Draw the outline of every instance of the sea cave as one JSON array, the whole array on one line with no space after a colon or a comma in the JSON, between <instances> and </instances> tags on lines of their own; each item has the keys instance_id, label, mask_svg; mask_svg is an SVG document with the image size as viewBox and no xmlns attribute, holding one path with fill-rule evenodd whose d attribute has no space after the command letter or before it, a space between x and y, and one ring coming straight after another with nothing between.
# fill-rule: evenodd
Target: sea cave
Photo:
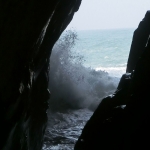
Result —
<instances>
[{"instance_id":1,"label":"sea cave","mask_svg":"<svg viewBox=\"0 0 150 150\"><path fill-rule=\"evenodd\" d=\"M80 63L83 59L75 55L75 59L80 59L79 64L73 63L71 70L68 69L70 60L73 56L69 55L70 49L74 44L77 35L71 31L62 38L60 36L72 20L75 14L79 9L81 4L81 0L47 0L43 1L27 0L18 1L12 0L0 0L0 91L0 97L1 103L0 107L1 113L1 135L0 150L45 150L53 144L60 145L59 141L63 140L71 144L63 147L59 146L58 150L71 150L73 146L75 150L97 150L102 149L106 150L111 149L117 150L148 149L149 145L149 140L148 136L150 131L149 124L150 113L149 107L150 103L149 99L150 69L150 42L149 38L150 30L150 11L147 11L143 19L139 24L133 35L126 71L116 85L111 84L112 78L108 77L107 73L103 71L97 71L85 69ZM90 102L94 94L89 90L95 80L95 75L101 78L101 84L94 87L95 90L99 91L102 96L103 101L86 106L91 110L95 110L93 114L90 111L86 112L81 109L83 105L88 105L83 101L81 104L80 99L86 99ZM65 118L70 123L77 119L78 123L83 124L83 130L75 124L69 138L64 140L64 137L55 136L53 132L68 132L65 125L62 121L63 131L59 129L58 123ZM107 81L113 92L112 94L98 90L104 88L102 80ZM74 109L77 108L81 110L78 113L68 110L72 116L60 113L66 111L61 108L70 108ZM81 72L76 79L73 75L80 67ZM58 47L63 53L67 57L63 58L57 51ZM67 96L67 99L73 98L71 102L65 102L63 96ZM60 82L65 86L59 88L55 85ZM48 130L47 125L56 127L52 130ZM72 88L67 88L67 95L64 90L69 85L73 85ZM78 116L82 115L86 119L81 121ZM75 131L78 136L78 141L73 136ZM87 72L91 75L87 76L81 75ZM60 68L58 70L58 60L60 60ZM90 94L87 96L83 95L86 91ZM48 74L51 69L55 74ZM62 110L58 113L54 113L57 109ZM88 84L84 82L86 77L88 80ZM77 98L79 102L73 103ZM60 101L54 101L59 97ZM71 92L74 87L75 93ZM62 93L58 94L60 88ZM52 48L56 52L52 53ZM50 59L52 54L54 59ZM76 81L76 86L72 81ZM80 88L84 88L83 93ZM78 130L83 131L78 134ZM52 135L55 140L51 140ZM65 43L60 42L65 40ZM60 69L63 71L60 73ZM55 93L54 97L52 93ZM52 76L55 78L50 78Z\"/></svg>"}]
</instances>

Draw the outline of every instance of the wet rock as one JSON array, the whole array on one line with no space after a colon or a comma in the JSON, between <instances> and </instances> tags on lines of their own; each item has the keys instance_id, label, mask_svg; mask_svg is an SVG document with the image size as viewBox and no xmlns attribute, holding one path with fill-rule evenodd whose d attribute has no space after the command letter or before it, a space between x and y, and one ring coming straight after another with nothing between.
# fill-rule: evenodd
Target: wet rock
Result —
<instances>
[{"instance_id":1,"label":"wet rock","mask_svg":"<svg viewBox=\"0 0 150 150\"><path fill-rule=\"evenodd\" d=\"M85 126L80 137L79 138L75 146L75 150L81 150L100 149L119 149L120 147L119 143L121 142L121 134L123 134L123 125L125 114L126 114L124 109L125 109L128 98L127 99L128 88L131 83L131 74L124 74L121 79L117 89L115 93L103 99L94 113L90 119Z\"/></svg>"},{"instance_id":2,"label":"wet rock","mask_svg":"<svg viewBox=\"0 0 150 150\"><path fill-rule=\"evenodd\" d=\"M0 99L1 103L0 108L0 113L1 121L0 128L1 136L0 149L5 150L41 150L43 142L43 135L46 127L47 117L48 100L50 96L50 93L48 89L48 81L49 59L53 45L58 39L61 34L73 18L74 14L78 9L82 0L54 0L56 1L50 0L41 1L32 0L28 1L28 0L17 1L13 0L0 0L0 71Z\"/></svg>"}]
</instances>

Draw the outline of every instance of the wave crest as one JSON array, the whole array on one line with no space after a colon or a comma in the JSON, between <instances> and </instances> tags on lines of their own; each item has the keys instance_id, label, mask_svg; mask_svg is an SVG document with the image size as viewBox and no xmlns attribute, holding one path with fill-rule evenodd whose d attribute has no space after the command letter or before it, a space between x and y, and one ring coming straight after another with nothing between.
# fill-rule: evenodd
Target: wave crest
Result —
<instances>
[{"instance_id":1,"label":"wave crest","mask_svg":"<svg viewBox=\"0 0 150 150\"><path fill-rule=\"evenodd\" d=\"M75 31L66 31L62 36L57 42L54 47L51 55L50 78L49 87L51 91L51 98L49 101L50 109L54 111L70 109L74 109L87 108L94 110L100 102L105 96L109 95L114 92L116 88L119 81L119 78L111 77L107 72L99 70L97 71L91 68L87 68L82 65L84 60L84 57L79 55L73 54L72 49L75 45L75 43L77 39L77 35Z\"/></svg>"}]
</instances>

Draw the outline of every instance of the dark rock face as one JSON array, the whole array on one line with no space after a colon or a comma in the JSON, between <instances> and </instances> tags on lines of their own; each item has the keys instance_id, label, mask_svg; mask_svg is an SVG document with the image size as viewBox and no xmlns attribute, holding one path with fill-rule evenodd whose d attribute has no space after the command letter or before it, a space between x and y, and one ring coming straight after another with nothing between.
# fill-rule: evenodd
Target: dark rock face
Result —
<instances>
[{"instance_id":1,"label":"dark rock face","mask_svg":"<svg viewBox=\"0 0 150 150\"><path fill-rule=\"evenodd\" d=\"M138 28L134 33L133 40L129 57L127 71L132 73L124 74L121 79L117 89L115 93L111 96L106 97L100 104L97 109L92 116L85 126L80 137L79 138L75 146L75 150L88 150L95 149L110 150L108 149L115 150L122 150L145 149L150 149L149 143L150 125L150 99L149 95L150 87L150 43L149 35L150 23L150 12L148 11L145 16L144 21L141 22Z\"/></svg>"},{"instance_id":2,"label":"dark rock face","mask_svg":"<svg viewBox=\"0 0 150 150\"><path fill-rule=\"evenodd\" d=\"M127 66L127 70L125 71L129 72L133 72L131 71L134 70L137 62L138 62L138 60L147 44L150 32L150 11L147 11L147 12L144 18L140 23L138 27L134 32L134 34L131 47L129 56Z\"/></svg>"},{"instance_id":3,"label":"dark rock face","mask_svg":"<svg viewBox=\"0 0 150 150\"><path fill-rule=\"evenodd\" d=\"M23 0L19 1L13 0L0 0L0 71L0 99L1 103L0 107L1 123L0 125L1 135L0 149L5 150L41 150L43 139L43 135L45 130L47 119L46 111L48 107L47 101L50 95L48 88L48 79L49 59L52 47L72 19L74 14L80 6L81 0L38 0L40 1L32 0Z\"/></svg>"},{"instance_id":4,"label":"dark rock face","mask_svg":"<svg viewBox=\"0 0 150 150\"><path fill-rule=\"evenodd\" d=\"M126 74L124 75L123 75L116 91L114 94L103 99L102 101L90 119L85 126L80 137L79 138L75 146L75 150L88 150L95 149L100 150L98 149L110 150L108 149L120 150L120 144L122 139L121 136L123 134L124 130L123 131L123 126L125 119L125 107L128 100L127 98L128 92L128 87L130 86L131 82L131 74Z\"/></svg>"}]
</instances>

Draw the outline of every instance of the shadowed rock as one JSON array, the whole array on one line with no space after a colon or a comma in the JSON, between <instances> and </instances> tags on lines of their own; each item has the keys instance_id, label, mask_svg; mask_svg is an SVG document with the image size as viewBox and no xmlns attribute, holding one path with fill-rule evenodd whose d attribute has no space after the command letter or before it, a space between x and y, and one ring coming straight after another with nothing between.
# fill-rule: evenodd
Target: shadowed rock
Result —
<instances>
[{"instance_id":1,"label":"shadowed rock","mask_svg":"<svg viewBox=\"0 0 150 150\"><path fill-rule=\"evenodd\" d=\"M127 64L127 67L126 71L131 73L135 68L135 66L138 61L138 59L139 59L147 44L150 32L150 11L147 11L147 12L144 18L140 23L138 27L134 32L133 38L132 42L129 56Z\"/></svg>"},{"instance_id":2,"label":"shadowed rock","mask_svg":"<svg viewBox=\"0 0 150 150\"><path fill-rule=\"evenodd\" d=\"M49 99L50 93L48 89L48 80L49 60L52 48L55 43L63 31L71 21L75 12L78 10L81 0L38 0L40 1L32 0L23 0L19 1L13 0L0 0L0 71L0 96L1 106L0 104L1 118L0 130L1 136L0 149L5 150L41 150L42 146L43 138L47 120L47 113L46 113L48 106L47 100Z\"/></svg>"}]
</instances>

